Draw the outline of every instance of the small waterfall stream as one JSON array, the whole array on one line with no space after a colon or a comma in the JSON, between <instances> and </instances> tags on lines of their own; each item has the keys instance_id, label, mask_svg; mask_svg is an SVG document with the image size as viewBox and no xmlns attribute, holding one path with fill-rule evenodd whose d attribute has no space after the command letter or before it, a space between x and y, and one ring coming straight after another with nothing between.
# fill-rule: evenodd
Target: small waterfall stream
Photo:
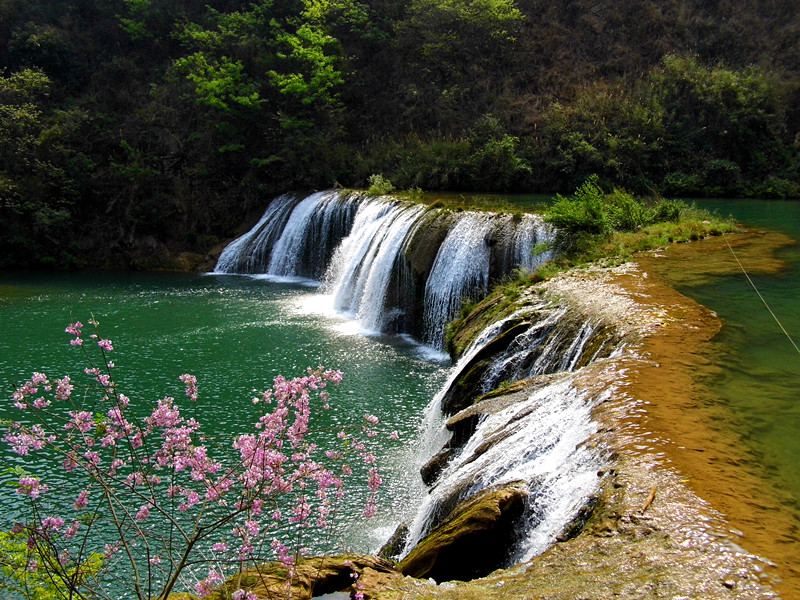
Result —
<instances>
[{"instance_id":1,"label":"small waterfall stream","mask_svg":"<svg viewBox=\"0 0 800 600\"><path fill-rule=\"evenodd\" d=\"M425 328L425 342L434 347L442 347L444 339L444 329L440 324L447 323L457 313L464 299L475 299L485 294L489 285L490 247L485 241L491 233L495 224L491 214L468 212L462 215L448 233L437 253L429 276L426 281L424 294L425 308L424 320ZM528 254L533 253L530 247Z\"/></svg>"},{"instance_id":2,"label":"small waterfall stream","mask_svg":"<svg viewBox=\"0 0 800 600\"><path fill-rule=\"evenodd\" d=\"M571 312L567 307L541 298L529 299L526 307L488 326L468 348L453 369L447 383L428 406L425 437L428 457L449 456L410 524L403 554L407 554L462 501L490 487L523 479L531 490L519 529L519 541L506 558L506 567L546 551L596 489L598 472L603 466L604 458L583 444L597 430L590 413L598 398L588 397L574 380L581 375L579 366L615 354L623 344L610 331ZM481 403L480 396L499 387L523 379L531 380L526 389ZM511 330L514 338L486 364L484 352ZM461 397L466 392L467 402Z\"/></svg>"}]
</instances>

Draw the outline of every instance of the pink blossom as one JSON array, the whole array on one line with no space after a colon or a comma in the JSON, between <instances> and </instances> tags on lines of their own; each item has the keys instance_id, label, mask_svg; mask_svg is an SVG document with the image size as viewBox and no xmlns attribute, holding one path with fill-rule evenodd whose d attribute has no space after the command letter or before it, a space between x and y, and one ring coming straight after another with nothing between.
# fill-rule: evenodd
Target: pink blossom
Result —
<instances>
[{"instance_id":1,"label":"pink blossom","mask_svg":"<svg viewBox=\"0 0 800 600\"><path fill-rule=\"evenodd\" d=\"M231 596L232 600L258 600L258 596L254 592L250 591L246 591L242 589L239 589L233 592Z\"/></svg>"},{"instance_id":2,"label":"pink blossom","mask_svg":"<svg viewBox=\"0 0 800 600\"><path fill-rule=\"evenodd\" d=\"M67 326L64 332L77 336L81 336L81 329L84 325L78 321Z\"/></svg>"},{"instance_id":3,"label":"pink blossom","mask_svg":"<svg viewBox=\"0 0 800 600\"><path fill-rule=\"evenodd\" d=\"M177 407L173 407L174 398L166 396L163 400L159 400L157 408L153 411L151 415L145 419L147 424L151 427L173 427L180 424L183 420Z\"/></svg>"},{"instance_id":4,"label":"pink blossom","mask_svg":"<svg viewBox=\"0 0 800 600\"><path fill-rule=\"evenodd\" d=\"M71 539L78 531L80 527L80 523L78 520L74 520L66 530L65 529L64 535L67 540Z\"/></svg>"},{"instance_id":5,"label":"pink blossom","mask_svg":"<svg viewBox=\"0 0 800 600\"><path fill-rule=\"evenodd\" d=\"M73 504L73 508L78 511L86 507L88 504L89 490L82 490L78 495L78 496Z\"/></svg>"},{"instance_id":6,"label":"pink blossom","mask_svg":"<svg viewBox=\"0 0 800 600\"><path fill-rule=\"evenodd\" d=\"M63 526L65 522L63 518L49 516L42 520L41 525L43 531L50 529L57 531Z\"/></svg>"},{"instance_id":7,"label":"pink blossom","mask_svg":"<svg viewBox=\"0 0 800 600\"><path fill-rule=\"evenodd\" d=\"M35 399L33 403L34 408L41 409L43 409L49 406L50 406L51 402L43 397L42 397Z\"/></svg>"},{"instance_id":8,"label":"pink blossom","mask_svg":"<svg viewBox=\"0 0 800 600\"><path fill-rule=\"evenodd\" d=\"M43 385L47 383L47 376L41 373L35 372L32 375L30 382L35 386Z\"/></svg>"},{"instance_id":9,"label":"pink blossom","mask_svg":"<svg viewBox=\"0 0 800 600\"><path fill-rule=\"evenodd\" d=\"M69 376L65 376L64 378L56 380L56 399L59 400L64 401L69 399L73 390L73 385L71 385L71 381Z\"/></svg>"},{"instance_id":10,"label":"pink blossom","mask_svg":"<svg viewBox=\"0 0 800 600\"><path fill-rule=\"evenodd\" d=\"M388 436L390 440L398 440L399 438L399 434L397 430L393 430Z\"/></svg>"},{"instance_id":11,"label":"pink blossom","mask_svg":"<svg viewBox=\"0 0 800 600\"><path fill-rule=\"evenodd\" d=\"M219 543L215 543L212 547L212 551L217 552L227 552L228 550L228 544L224 542L217 542Z\"/></svg>"},{"instance_id":12,"label":"pink blossom","mask_svg":"<svg viewBox=\"0 0 800 600\"><path fill-rule=\"evenodd\" d=\"M252 536L257 536L260 529L258 521L250 520L244 523L247 532Z\"/></svg>"},{"instance_id":13,"label":"pink blossom","mask_svg":"<svg viewBox=\"0 0 800 600\"><path fill-rule=\"evenodd\" d=\"M77 454L74 452L70 452L67 456L62 463L63 468L67 471L70 472L74 471L78 465Z\"/></svg>"},{"instance_id":14,"label":"pink blossom","mask_svg":"<svg viewBox=\"0 0 800 600\"><path fill-rule=\"evenodd\" d=\"M270 545L278 560L285 565L289 565L294 562L292 556L291 556L289 547L288 547L279 541L273 538Z\"/></svg>"},{"instance_id":15,"label":"pink blossom","mask_svg":"<svg viewBox=\"0 0 800 600\"><path fill-rule=\"evenodd\" d=\"M83 456L87 462L87 466L96 467L100 464L100 456L98 452L94 451L86 451Z\"/></svg>"},{"instance_id":16,"label":"pink blossom","mask_svg":"<svg viewBox=\"0 0 800 600\"><path fill-rule=\"evenodd\" d=\"M376 492L380 486L382 482L381 478L376 468L370 468L367 473L368 477L368 487L371 492Z\"/></svg>"},{"instance_id":17,"label":"pink blossom","mask_svg":"<svg viewBox=\"0 0 800 600\"><path fill-rule=\"evenodd\" d=\"M15 452L20 455L27 455L30 450L42 450L48 442L52 442L56 440L55 436L51 435L47 435L42 426L38 424L32 426L29 431L24 430L18 423L12 424L12 431L8 431L2 439L10 444Z\"/></svg>"},{"instance_id":18,"label":"pink blossom","mask_svg":"<svg viewBox=\"0 0 800 600\"><path fill-rule=\"evenodd\" d=\"M97 343L100 348L104 351L108 352L113 350L113 348L112 341L108 339L100 339Z\"/></svg>"},{"instance_id":19,"label":"pink blossom","mask_svg":"<svg viewBox=\"0 0 800 600\"><path fill-rule=\"evenodd\" d=\"M75 429L84 434L92 430L94 426L93 417L92 413L85 411L70 411L69 414L73 419L64 425L64 429Z\"/></svg>"},{"instance_id":20,"label":"pink blossom","mask_svg":"<svg viewBox=\"0 0 800 600\"><path fill-rule=\"evenodd\" d=\"M197 381L195 376L188 374L184 374L178 378L185 384L186 388L186 396L190 398L191 401L197 401L198 395Z\"/></svg>"},{"instance_id":21,"label":"pink blossom","mask_svg":"<svg viewBox=\"0 0 800 600\"><path fill-rule=\"evenodd\" d=\"M146 504L141 506L135 516L135 520L142 521L146 519L150 516L150 504Z\"/></svg>"},{"instance_id":22,"label":"pink blossom","mask_svg":"<svg viewBox=\"0 0 800 600\"><path fill-rule=\"evenodd\" d=\"M35 500L43 493L47 491L48 487L40 482L40 480L34 477L26 476L19 479L19 487L16 492L18 494L25 495Z\"/></svg>"},{"instance_id":23,"label":"pink blossom","mask_svg":"<svg viewBox=\"0 0 800 600\"><path fill-rule=\"evenodd\" d=\"M199 582L195 586L195 590L199 596L204 597L211 593L215 587L222 583L224 579L221 573L216 568L212 568L209 572L206 578Z\"/></svg>"}]
</instances>

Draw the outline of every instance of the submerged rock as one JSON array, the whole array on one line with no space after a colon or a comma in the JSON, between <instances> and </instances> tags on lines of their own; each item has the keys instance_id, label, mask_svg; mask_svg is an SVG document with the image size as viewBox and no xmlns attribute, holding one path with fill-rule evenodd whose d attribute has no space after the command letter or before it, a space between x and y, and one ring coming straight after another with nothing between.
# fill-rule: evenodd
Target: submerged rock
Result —
<instances>
[{"instance_id":1,"label":"submerged rock","mask_svg":"<svg viewBox=\"0 0 800 600\"><path fill-rule=\"evenodd\" d=\"M461 580L465 581L484 576L502 566L508 550L509 542L514 536L516 522L523 511L528 492L527 484L521 480L486 489L458 505L448 518L422 540L397 566L404 575L420 578L432 578L437 581Z\"/></svg>"}]
</instances>

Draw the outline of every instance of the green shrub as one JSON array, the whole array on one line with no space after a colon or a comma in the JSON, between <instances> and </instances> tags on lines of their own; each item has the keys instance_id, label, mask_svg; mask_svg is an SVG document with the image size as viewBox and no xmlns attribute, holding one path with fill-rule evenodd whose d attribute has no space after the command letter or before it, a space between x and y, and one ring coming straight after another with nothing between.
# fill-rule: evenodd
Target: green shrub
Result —
<instances>
[{"instance_id":1,"label":"green shrub","mask_svg":"<svg viewBox=\"0 0 800 600\"><path fill-rule=\"evenodd\" d=\"M603 192L598 183L598 175L592 175L579 187L571 197L565 197L560 194L556 195L555 203L546 212L544 216L546 221L555 227L561 232L571 235L580 234L603 234L610 233L612 226L605 205Z\"/></svg>"},{"instance_id":2,"label":"green shrub","mask_svg":"<svg viewBox=\"0 0 800 600\"><path fill-rule=\"evenodd\" d=\"M374 174L369 176L369 187L367 190L368 194L377 196L389 194L395 189L391 182L381 174Z\"/></svg>"}]
</instances>

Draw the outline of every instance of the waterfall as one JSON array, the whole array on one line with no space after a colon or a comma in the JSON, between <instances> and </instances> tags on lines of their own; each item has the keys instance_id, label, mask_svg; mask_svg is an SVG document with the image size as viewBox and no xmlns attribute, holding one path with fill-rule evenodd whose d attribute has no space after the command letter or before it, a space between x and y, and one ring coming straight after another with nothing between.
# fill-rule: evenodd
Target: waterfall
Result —
<instances>
[{"instance_id":1,"label":"waterfall","mask_svg":"<svg viewBox=\"0 0 800 600\"><path fill-rule=\"evenodd\" d=\"M273 246L279 237L297 199L290 195L284 195L273 200L258 223L248 232L235 240L223 250L214 269L214 273L262 273L266 272Z\"/></svg>"},{"instance_id":2,"label":"waterfall","mask_svg":"<svg viewBox=\"0 0 800 600\"><path fill-rule=\"evenodd\" d=\"M591 418L592 405L573 384L571 377L567 376L530 394L527 398L483 419L467 444L442 472L411 524L406 551L414 547L431 528L447 515L440 512L443 506L451 508L455 503L495 484L523 480L529 483L531 491L520 532L518 546L509 550L508 566L527 559L546 550L597 487L597 472L603 465L603 459L581 444L597 429Z\"/></svg>"},{"instance_id":3,"label":"waterfall","mask_svg":"<svg viewBox=\"0 0 800 600\"><path fill-rule=\"evenodd\" d=\"M393 271L408 232L424 209L420 206L400 206L386 202L377 202L364 205L357 214L350 236L344 239L334 255L326 276L336 309L354 317L367 332L384 332L392 313L392 307L387 307L387 293L392 277Z\"/></svg>"},{"instance_id":4,"label":"waterfall","mask_svg":"<svg viewBox=\"0 0 800 600\"><path fill-rule=\"evenodd\" d=\"M271 275L286 277L311 277L317 279L323 273L333 247L338 246L344 232L349 229L352 218L352 209L358 206L349 197L342 198L337 191L326 191L312 194L296 205L284 227L280 237L274 245L266 272Z\"/></svg>"},{"instance_id":5,"label":"waterfall","mask_svg":"<svg viewBox=\"0 0 800 600\"><path fill-rule=\"evenodd\" d=\"M545 550L570 521L597 487L597 471L603 467L603 458L583 444L597 430L590 413L598 399L588 397L574 381L580 374L580 366L610 355L623 343L605 328L576 314L565 306L534 295L514 314L487 327L458 361L445 385L429 406L424 439L437 440L438 448L426 443L429 459L443 446L451 456L411 522L404 552L408 552L461 501L491 486L521 479L527 482L531 492L523 518L517 546L510 551L508 565L527 559ZM477 398L503 384L535 377L527 392L517 392L509 401L474 405ZM461 406L458 401L451 405L452 395L469 394L469 415L477 415L477 421L456 414L449 422L460 434L450 439L444 424L443 406ZM492 354L489 362L484 351L499 340L504 340L505 348ZM469 376L469 390L465 393L461 378Z\"/></svg>"},{"instance_id":6,"label":"waterfall","mask_svg":"<svg viewBox=\"0 0 800 600\"><path fill-rule=\"evenodd\" d=\"M553 258L554 252L546 246L553 240L553 232L541 219L534 215L526 214L522 216L521 221L515 229L513 246L515 251L514 263L530 271L534 271L537 267ZM543 248L536 248L541 244Z\"/></svg>"},{"instance_id":7,"label":"waterfall","mask_svg":"<svg viewBox=\"0 0 800 600\"><path fill-rule=\"evenodd\" d=\"M537 215L515 217L487 212L454 212L384 197L374 197L328 190L300 198L288 195L275 198L255 227L229 245L222 253L215 269L216 273L259 274L322 281L336 309L357 320L362 329L369 332L412 334L439 351L443 348L445 325L458 314L463 300L481 298L493 282L507 275L516 267L535 268L546 256L532 254L536 245L551 238L552 234Z\"/></svg>"},{"instance_id":8,"label":"waterfall","mask_svg":"<svg viewBox=\"0 0 800 600\"><path fill-rule=\"evenodd\" d=\"M468 212L463 214L451 229L440 247L425 286L425 342L434 347L442 347L444 337L444 325L455 317L464 299L474 299L486 293L489 281L490 246L485 242L494 225L492 214Z\"/></svg>"}]
</instances>

